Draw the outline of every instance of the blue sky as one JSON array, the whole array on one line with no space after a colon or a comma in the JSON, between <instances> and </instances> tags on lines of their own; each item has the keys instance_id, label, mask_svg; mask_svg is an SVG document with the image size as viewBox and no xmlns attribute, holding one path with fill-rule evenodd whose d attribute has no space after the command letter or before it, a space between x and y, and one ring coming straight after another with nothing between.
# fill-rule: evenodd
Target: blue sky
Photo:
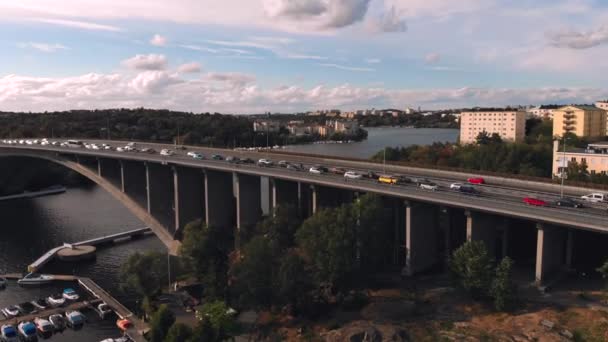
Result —
<instances>
[{"instance_id":1,"label":"blue sky","mask_svg":"<svg viewBox=\"0 0 608 342\"><path fill-rule=\"evenodd\" d=\"M460 0L128 0L0 0L0 110L52 110L140 106L192 111L216 111L233 113L286 112L333 108L344 109L419 106L428 109L467 106L497 106L523 104L589 102L608 97L606 78L608 64L608 4L599 0L546 1Z\"/></svg>"}]
</instances>

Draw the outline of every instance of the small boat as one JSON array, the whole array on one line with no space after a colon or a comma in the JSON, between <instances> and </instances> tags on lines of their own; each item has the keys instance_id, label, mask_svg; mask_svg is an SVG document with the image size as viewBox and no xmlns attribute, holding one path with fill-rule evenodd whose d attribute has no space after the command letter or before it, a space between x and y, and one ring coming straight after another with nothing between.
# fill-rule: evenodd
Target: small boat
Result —
<instances>
[{"instance_id":1,"label":"small boat","mask_svg":"<svg viewBox=\"0 0 608 342\"><path fill-rule=\"evenodd\" d=\"M0 340L4 341L5 342L18 342L19 340L18 334L16 329L11 325L2 325L2 327L0 327Z\"/></svg>"},{"instance_id":2,"label":"small boat","mask_svg":"<svg viewBox=\"0 0 608 342\"><path fill-rule=\"evenodd\" d=\"M65 304L65 300L62 295L63 294L55 294L46 298L46 301L50 306L57 307L61 306Z\"/></svg>"},{"instance_id":3,"label":"small boat","mask_svg":"<svg viewBox=\"0 0 608 342\"><path fill-rule=\"evenodd\" d=\"M16 305L12 305L1 310L5 317L8 318L12 318L20 315L21 313L21 309L20 307Z\"/></svg>"},{"instance_id":4,"label":"small boat","mask_svg":"<svg viewBox=\"0 0 608 342\"><path fill-rule=\"evenodd\" d=\"M37 285L46 284L54 280L54 278L52 275L48 275L35 273L29 273L21 279L16 282L20 285Z\"/></svg>"},{"instance_id":5,"label":"small boat","mask_svg":"<svg viewBox=\"0 0 608 342\"><path fill-rule=\"evenodd\" d=\"M78 330L82 328L84 324L85 320L85 316L81 313L78 311L69 311L71 312L66 312L67 326L75 330Z\"/></svg>"},{"instance_id":6,"label":"small boat","mask_svg":"<svg viewBox=\"0 0 608 342\"><path fill-rule=\"evenodd\" d=\"M74 289L70 288L67 288L63 290L62 296L67 300L75 301L79 299L79 296Z\"/></svg>"},{"instance_id":7,"label":"small boat","mask_svg":"<svg viewBox=\"0 0 608 342\"><path fill-rule=\"evenodd\" d=\"M107 303L101 303L96 307L96 311L99 315L101 319L104 319L113 312L113 311Z\"/></svg>"},{"instance_id":8,"label":"small boat","mask_svg":"<svg viewBox=\"0 0 608 342\"><path fill-rule=\"evenodd\" d=\"M118 319L116 323L117 327L122 331L125 331L129 329L133 326L131 321L127 319Z\"/></svg>"},{"instance_id":9,"label":"small boat","mask_svg":"<svg viewBox=\"0 0 608 342\"><path fill-rule=\"evenodd\" d=\"M55 330L56 331L61 331L65 330L66 325L66 321L64 317L60 314L54 314L50 316L49 317L49 321L53 326Z\"/></svg>"},{"instance_id":10,"label":"small boat","mask_svg":"<svg viewBox=\"0 0 608 342\"><path fill-rule=\"evenodd\" d=\"M38 340L36 331L37 331L36 327L33 323L28 321L25 321L18 324L18 330L23 340L28 341L36 341Z\"/></svg>"},{"instance_id":11,"label":"small boat","mask_svg":"<svg viewBox=\"0 0 608 342\"><path fill-rule=\"evenodd\" d=\"M17 305L20 309L21 313L25 315L26 314L30 314L38 312L38 309L30 302L25 302L18 305Z\"/></svg>"},{"instance_id":12,"label":"small boat","mask_svg":"<svg viewBox=\"0 0 608 342\"><path fill-rule=\"evenodd\" d=\"M36 326L37 331L40 336L46 339L52 336L54 330L54 326L47 320L43 318L37 318L33 321Z\"/></svg>"},{"instance_id":13,"label":"small boat","mask_svg":"<svg viewBox=\"0 0 608 342\"><path fill-rule=\"evenodd\" d=\"M30 302L33 306L40 310L44 310L46 309L48 305L44 299L37 299Z\"/></svg>"},{"instance_id":14,"label":"small boat","mask_svg":"<svg viewBox=\"0 0 608 342\"><path fill-rule=\"evenodd\" d=\"M5 289L8 283L7 279L0 277L0 289Z\"/></svg>"}]
</instances>

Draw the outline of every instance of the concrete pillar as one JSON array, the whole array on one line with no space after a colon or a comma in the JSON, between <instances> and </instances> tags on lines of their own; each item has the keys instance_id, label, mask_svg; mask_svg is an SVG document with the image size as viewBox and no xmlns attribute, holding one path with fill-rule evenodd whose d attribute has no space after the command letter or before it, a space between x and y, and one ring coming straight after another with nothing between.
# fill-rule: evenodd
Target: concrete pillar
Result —
<instances>
[{"instance_id":1,"label":"concrete pillar","mask_svg":"<svg viewBox=\"0 0 608 342\"><path fill-rule=\"evenodd\" d=\"M236 180L236 212L237 218L236 225L238 230L246 227L255 225L260 220L262 215L261 200L261 192L260 177L241 174L235 174Z\"/></svg>"},{"instance_id":2,"label":"concrete pillar","mask_svg":"<svg viewBox=\"0 0 608 342\"><path fill-rule=\"evenodd\" d=\"M97 161L97 172L99 177L102 177L102 167L101 163L102 163L100 158L98 158Z\"/></svg>"},{"instance_id":3,"label":"concrete pillar","mask_svg":"<svg viewBox=\"0 0 608 342\"><path fill-rule=\"evenodd\" d=\"M443 252L445 260L449 258L451 254L453 245L451 237L452 237L451 230L451 213L450 208L446 207L440 207L439 214L439 224L440 230L443 236Z\"/></svg>"},{"instance_id":4,"label":"concrete pillar","mask_svg":"<svg viewBox=\"0 0 608 342\"><path fill-rule=\"evenodd\" d=\"M311 214L313 215L317 212L318 208L318 190L317 186L313 185L310 186L311 194Z\"/></svg>"},{"instance_id":5,"label":"concrete pillar","mask_svg":"<svg viewBox=\"0 0 608 342\"><path fill-rule=\"evenodd\" d=\"M439 262L438 239L438 222L437 207L429 204L417 203L405 201L406 221L406 266L405 273L410 276L418 272L426 270L434 266Z\"/></svg>"},{"instance_id":6,"label":"concrete pillar","mask_svg":"<svg viewBox=\"0 0 608 342\"><path fill-rule=\"evenodd\" d=\"M120 161L121 191L134 200L143 208L147 208L147 194L146 169L144 163L136 161L125 161Z\"/></svg>"},{"instance_id":7,"label":"concrete pillar","mask_svg":"<svg viewBox=\"0 0 608 342\"><path fill-rule=\"evenodd\" d=\"M148 212L158 221L162 224L169 233L175 234L175 201L173 175L173 171L169 166L153 163L147 163L146 170L147 192L147 198Z\"/></svg>"},{"instance_id":8,"label":"concrete pillar","mask_svg":"<svg viewBox=\"0 0 608 342\"><path fill-rule=\"evenodd\" d=\"M300 193L301 189L300 183L278 179L271 179L271 209L275 210L274 209L278 206L291 206L295 208L299 207L299 202L301 195Z\"/></svg>"},{"instance_id":9,"label":"concrete pillar","mask_svg":"<svg viewBox=\"0 0 608 342\"><path fill-rule=\"evenodd\" d=\"M234 227L235 206L234 204L233 175L230 173L209 170L205 170L205 220L208 226L223 227Z\"/></svg>"},{"instance_id":10,"label":"concrete pillar","mask_svg":"<svg viewBox=\"0 0 608 342\"><path fill-rule=\"evenodd\" d=\"M181 235L183 231L184 226L193 221L204 217L204 175L201 169L174 166L173 171L175 214L175 223L176 235Z\"/></svg>"},{"instance_id":11,"label":"concrete pillar","mask_svg":"<svg viewBox=\"0 0 608 342\"><path fill-rule=\"evenodd\" d=\"M542 285L553 275L564 267L566 256L566 246L567 234L564 228L553 227L538 223L537 226L537 248L535 274L535 281L538 286Z\"/></svg>"}]
</instances>

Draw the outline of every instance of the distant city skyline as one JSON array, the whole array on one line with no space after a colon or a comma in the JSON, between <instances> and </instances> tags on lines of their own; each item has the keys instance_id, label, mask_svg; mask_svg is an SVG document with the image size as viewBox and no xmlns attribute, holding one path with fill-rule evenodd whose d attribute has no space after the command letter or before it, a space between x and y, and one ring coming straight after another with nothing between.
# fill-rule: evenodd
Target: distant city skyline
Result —
<instances>
[{"instance_id":1,"label":"distant city skyline","mask_svg":"<svg viewBox=\"0 0 608 342\"><path fill-rule=\"evenodd\" d=\"M600 0L539 1L475 0L139 0L123 1L109 0L0 0L0 44L3 52L0 58L0 111L31 111L134 107L162 108L198 112L247 113L312 111L321 109L412 108L435 109L457 107L544 104L591 103L608 98L606 79L608 70L608 3Z\"/></svg>"}]
</instances>

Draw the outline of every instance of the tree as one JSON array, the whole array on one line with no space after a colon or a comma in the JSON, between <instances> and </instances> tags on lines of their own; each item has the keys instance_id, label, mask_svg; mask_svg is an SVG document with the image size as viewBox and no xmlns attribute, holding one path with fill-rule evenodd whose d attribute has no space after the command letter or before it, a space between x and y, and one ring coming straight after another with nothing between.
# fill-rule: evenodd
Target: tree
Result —
<instances>
[{"instance_id":1,"label":"tree","mask_svg":"<svg viewBox=\"0 0 608 342\"><path fill-rule=\"evenodd\" d=\"M214 227L209 227L199 220L186 224L183 240L179 253L184 259L187 266L193 273L193 275L203 283L205 290L205 296L212 298L223 298L225 294L225 290L227 286L228 256L232 248L233 243L229 233L225 229L221 229Z\"/></svg>"},{"instance_id":2,"label":"tree","mask_svg":"<svg viewBox=\"0 0 608 342\"><path fill-rule=\"evenodd\" d=\"M158 252L149 252L144 254L136 253L130 256L127 260L121 267L121 279L125 279L124 285L122 283L123 288L133 290L143 297L153 298L160 293L167 279L167 273L166 255Z\"/></svg>"},{"instance_id":3,"label":"tree","mask_svg":"<svg viewBox=\"0 0 608 342\"><path fill-rule=\"evenodd\" d=\"M515 285L512 280L512 271L513 261L508 257L504 257L497 266L495 272L495 276L492 282L490 293L494 300L494 305L497 310L501 311L509 309L513 304L515 297Z\"/></svg>"},{"instance_id":4,"label":"tree","mask_svg":"<svg viewBox=\"0 0 608 342\"><path fill-rule=\"evenodd\" d=\"M192 329L188 326L182 323L174 323L169 330L166 337L165 336L164 342L186 342L192 337L193 333Z\"/></svg>"},{"instance_id":5,"label":"tree","mask_svg":"<svg viewBox=\"0 0 608 342\"><path fill-rule=\"evenodd\" d=\"M270 240L264 236L259 235L251 239L242 249L242 259L232 268L231 273L234 277L233 293L238 297L238 302L242 305L263 308L267 308L273 303L275 296L272 285L273 279L273 275L276 270L277 251L271 244Z\"/></svg>"},{"instance_id":6,"label":"tree","mask_svg":"<svg viewBox=\"0 0 608 342\"><path fill-rule=\"evenodd\" d=\"M200 341L208 342L212 342L219 341L215 331L207 317L202 317L199 323L193 331L192 337L187 342L202 342Z\"/></svg>"},{"instance_id":7,"label":"tree","mask_svg":"<svg viewBox=\"0 0 608 342\"><path fill-rule=\"evenodd\" d=\"M601 274L602 278L607 279L608 279L608 259L602 266L596 269L597 272Z\"/></svg>"},{"instance_id":8,"label":"tree","mask_svg":"<svg viewBox=\"0 0 608 342\"><path fill-rule=\"evenodd\" d=\"M491 142L490 137L490 135L485 130L483 131L482 131L476 136L475 140L477 145L486 145L490 143Z\"/></svg>"},{"instance_id":9,"label":"tree","mask_svg":"<svg viewBox=\"0 0 608 342\"><path fill-rule=\"evenodd\" d=\"M238 328L237 322L234 319L235 311L226 305L226 303L222 301L212 301L214 302L209 302L203 305L197 315L203 323L207 319L214 332L216 340L222 341L232 336L237 332Z\"/></svg>"},{"instance_id":10,"label":"tree","mask_svg":"<svg viewBox=\"0 0 608 342\"><path fill-rule=\"evenodd\" d=\"M459 285L465 290L474 298L479 298L488 294L488 292L493 274L493 264L491 259L483 242L479 241L466 241L461 247L454 251L449 262L450 270L455 277Z\"/></svg>"},{"instance_id":11,"label":"tree","mask_svg":"<svg viewBox=\"0 0 608 342\"><path fill-rule=\"evenodd\" d=\"M169 310L167 306L163 304L159 308L153 315L150 324L150 330L151 342L162 342L167 335L170 328L175 322L175 315Z\"/></svg>"},{"instance_id":12,"label":"tree","mask_svg":"<svg viewBox=\"0 0 608 342\"><path fill-rule=\"evenodd\" d=\"M289 253L281 258L275 281L276 291L282 303L292 305L294 309L298 310L304 304L310 300L309 294L313 287L312 279L304 261L300 256L294 253Z\"/></svg>"},{"instance_id":13,"label":"tree","mask_svg":"<svg viewBox=\"0 0 608 342\"><path fill-rule=\"evenodd\" d=\"M295 233L302 223L297 208L293 206L279 206L274 209L273 214L269 216L259 223L256 228L256 233L267 236L273 245L277 248L281 250L294 246L294 237Z\"/></svg>"},{"instance_id":14,"label":"tree","mask_svg":"<svg viewBox=\"0 0 608 342\"><path fill-rule=\"evenodd\" d=\"M393 227L390 223L390 214L385 211L381 197L374 194L366 194L357 199L354 203L350 205L352 214L356 221L356 227L357 255L359 262L360 272L364 274L369 274L374 273L386 266L393 252L390 247L393 237Z\"/></svg>"}]
</instances>

